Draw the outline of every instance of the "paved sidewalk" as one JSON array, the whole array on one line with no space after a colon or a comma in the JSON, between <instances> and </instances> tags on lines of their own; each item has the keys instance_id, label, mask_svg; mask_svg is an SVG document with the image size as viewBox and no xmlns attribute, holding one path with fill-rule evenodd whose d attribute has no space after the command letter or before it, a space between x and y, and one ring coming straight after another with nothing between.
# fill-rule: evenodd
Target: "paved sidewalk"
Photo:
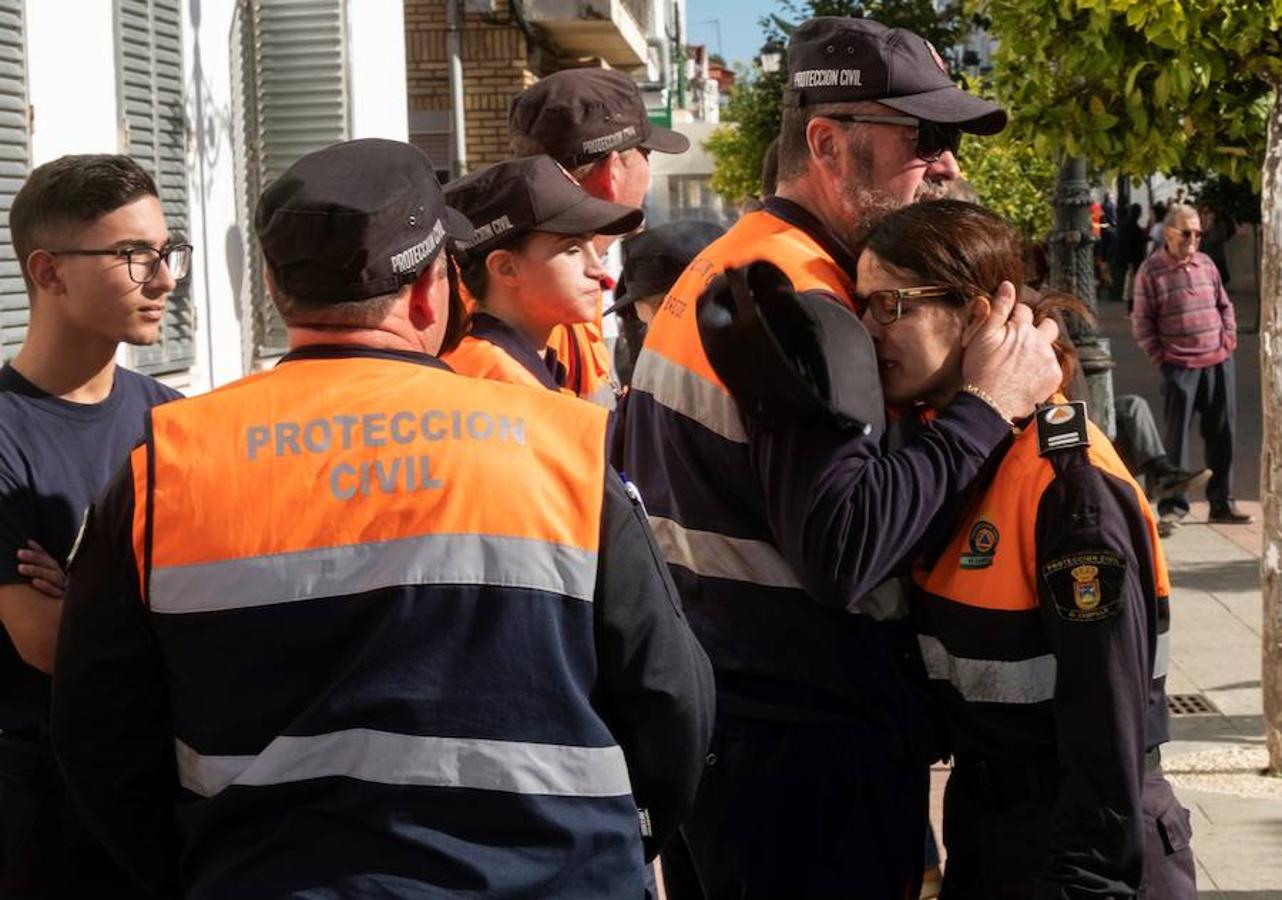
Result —
<instances>
[{"instance_id":1,"label":"paved sidewalk","mask_svg":"<svg viewBox=\"0 0 1282 900\"><path fill-rule=\"evenodd\" d=\"M1260 686L1262 607L1258 568L1259 552L1258 529L1252 550L1243 546L1253 527L1207 526L1205 522L1206 506L1195 503L1190 520L1165 542L1172 579L1172 661L1166 689L1173 694L1201 693L1219 710L1216 714L1172 717L1172 741L1164 750L1164 767L1171 771L1180 800L1191 810L1201 897L1217 900L1282 900L1282 780L1254 777L1249 763L1221 766L1236 771L1213 777L1188 778L1184 773L1205 751L1238 749L1250 763L1263 758L1262 694ZM1259 517L1259 503L1242 502L1243 509Z\"/></svg>"}]
</instances>

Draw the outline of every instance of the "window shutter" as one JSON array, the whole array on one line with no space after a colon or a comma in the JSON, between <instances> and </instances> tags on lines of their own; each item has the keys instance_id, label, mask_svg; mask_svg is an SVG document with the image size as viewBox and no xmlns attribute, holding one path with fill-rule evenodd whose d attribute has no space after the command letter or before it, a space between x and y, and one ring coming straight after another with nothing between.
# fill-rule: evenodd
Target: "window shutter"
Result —
<instances>
[{"instance_id":1,"label":"window shutter","mask_svg":"<svg viewBox=\"0 0 1282 900\"><path fill-rule=\"evenodd\" d=\"M15 355L26 335L29 301L17 259L12 246L8 222L12 202L29 172L28 114L22 0L0 0L0 357L7 361Z\"/></svg>"},{"instance_id":2,"label":"window shutter","mask_svg":"<svg viewBox=\"0 0 1282 900\"><path fill-rule=\"evenodd\" d=\"M238 167L243 193L240 205L242 227L245 237L246 291L252 306L254 357L282 353L286 345L285 329L268 295L261 275L262 261L253 230L254 213L260 192L302 155L349 138L345 26L342 0L238 0L233 31L234 94Z\"/></svg>"},{"instance_id":3,"label":"window shutter","mask_svg":"<svg viewBox=\"0 0 1282 900\"><path fill-rule=\"evenodd\" d=\"M190 238L186 156L186 128L183 88L181 0L116 0L119 99L125 135L125 152L141 163L155 178L170 232L176 237ZM185 370L194 363L194 308L189 277L170 296L158 344L132 349L136 368L154 374Z\"/></svg>"}]
</instances>

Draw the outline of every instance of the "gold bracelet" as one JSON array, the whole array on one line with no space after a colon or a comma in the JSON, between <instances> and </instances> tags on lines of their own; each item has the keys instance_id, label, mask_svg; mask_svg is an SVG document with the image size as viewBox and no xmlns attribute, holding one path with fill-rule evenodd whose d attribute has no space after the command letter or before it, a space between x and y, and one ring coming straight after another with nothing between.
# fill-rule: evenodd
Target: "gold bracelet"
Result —
<instances>
[{"instance_id":1,"label":"gold bracelet","mask_svg":"<svg viewBox=\"0 0 1282 900\"><path fill-rule=\"evenodd\" d=\"M981 388L972 383L968 383L963 386L962 391L973 395L982 401L1001 417L1008 425L1013 424L1013 420L1006 414L994 398Z\"/></svg>"}]
</instances>

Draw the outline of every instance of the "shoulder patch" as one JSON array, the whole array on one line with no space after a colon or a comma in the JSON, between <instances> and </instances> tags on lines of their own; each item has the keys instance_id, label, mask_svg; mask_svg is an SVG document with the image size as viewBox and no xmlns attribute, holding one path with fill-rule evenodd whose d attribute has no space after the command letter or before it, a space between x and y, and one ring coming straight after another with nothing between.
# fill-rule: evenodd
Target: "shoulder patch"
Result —
<instances>
[{"instance_id":1,"label":"shoulder patch","mask_svg":"<svg viewBox=\"0 0 1282 900\"><path fill-rule=\"evenodd\" d=\"M1112 618L1122 610L1127 562L1123 556L1113 551L1080 551L1045 563L1041 573L1051 593L1059 618L1076 623L1088 623Z\"/></svg>"},{"instance_id":2,"label":"shoulder patch","mask_svg":"<svg viewBox=\"0 0 1282 900\"><path fill-rule=\"evenodd\" d=\"M1090 442L1087 427L1086 403L1082 401L1075 401L1070 403L1046 405L1038 409L1035 415L1036 419L1040 456L1046 456L1055 451L1089 446Z\"/></svg>"}]
</instances>

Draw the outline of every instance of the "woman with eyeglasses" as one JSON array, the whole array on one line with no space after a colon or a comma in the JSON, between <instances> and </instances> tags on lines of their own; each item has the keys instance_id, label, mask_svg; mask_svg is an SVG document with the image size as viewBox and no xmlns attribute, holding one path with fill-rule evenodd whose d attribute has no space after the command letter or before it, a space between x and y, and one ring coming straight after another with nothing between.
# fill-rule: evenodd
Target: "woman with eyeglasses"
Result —
<instances>
[{"instance_id":1,"label":"woman with eyeglasses","mask_svg":"<svg viewBox=\"0 0 1282 900\"><path fill-rule=\"evenodd\" d=\"M913 615L923 659L954 765L944 801L945 900L1148 896L1168 900L1196 897L1188 818L1161 772L1159 747L1169 736L1164 684L1169 655L1169 581L1149 504L1104 435L1087 420L1085 406L1056 394L1029 420L1014 422L1009 443L992 458L988 474L961 503L956 529L946 541L925 549L914 568ZM962 351L990 312L990 298L1023 282L1020 243L1013 229L993 213L973 204L944 200L901 208L872 228L858 261L858 282L888 404L908 418L927 417L963 388ZM1087 314L1079 300L1058 295L1037 300L1034 318L1065 312ZM1057 348L1066 382L1076 362L1066 344Z\"/></svg>"}]
</instances>

